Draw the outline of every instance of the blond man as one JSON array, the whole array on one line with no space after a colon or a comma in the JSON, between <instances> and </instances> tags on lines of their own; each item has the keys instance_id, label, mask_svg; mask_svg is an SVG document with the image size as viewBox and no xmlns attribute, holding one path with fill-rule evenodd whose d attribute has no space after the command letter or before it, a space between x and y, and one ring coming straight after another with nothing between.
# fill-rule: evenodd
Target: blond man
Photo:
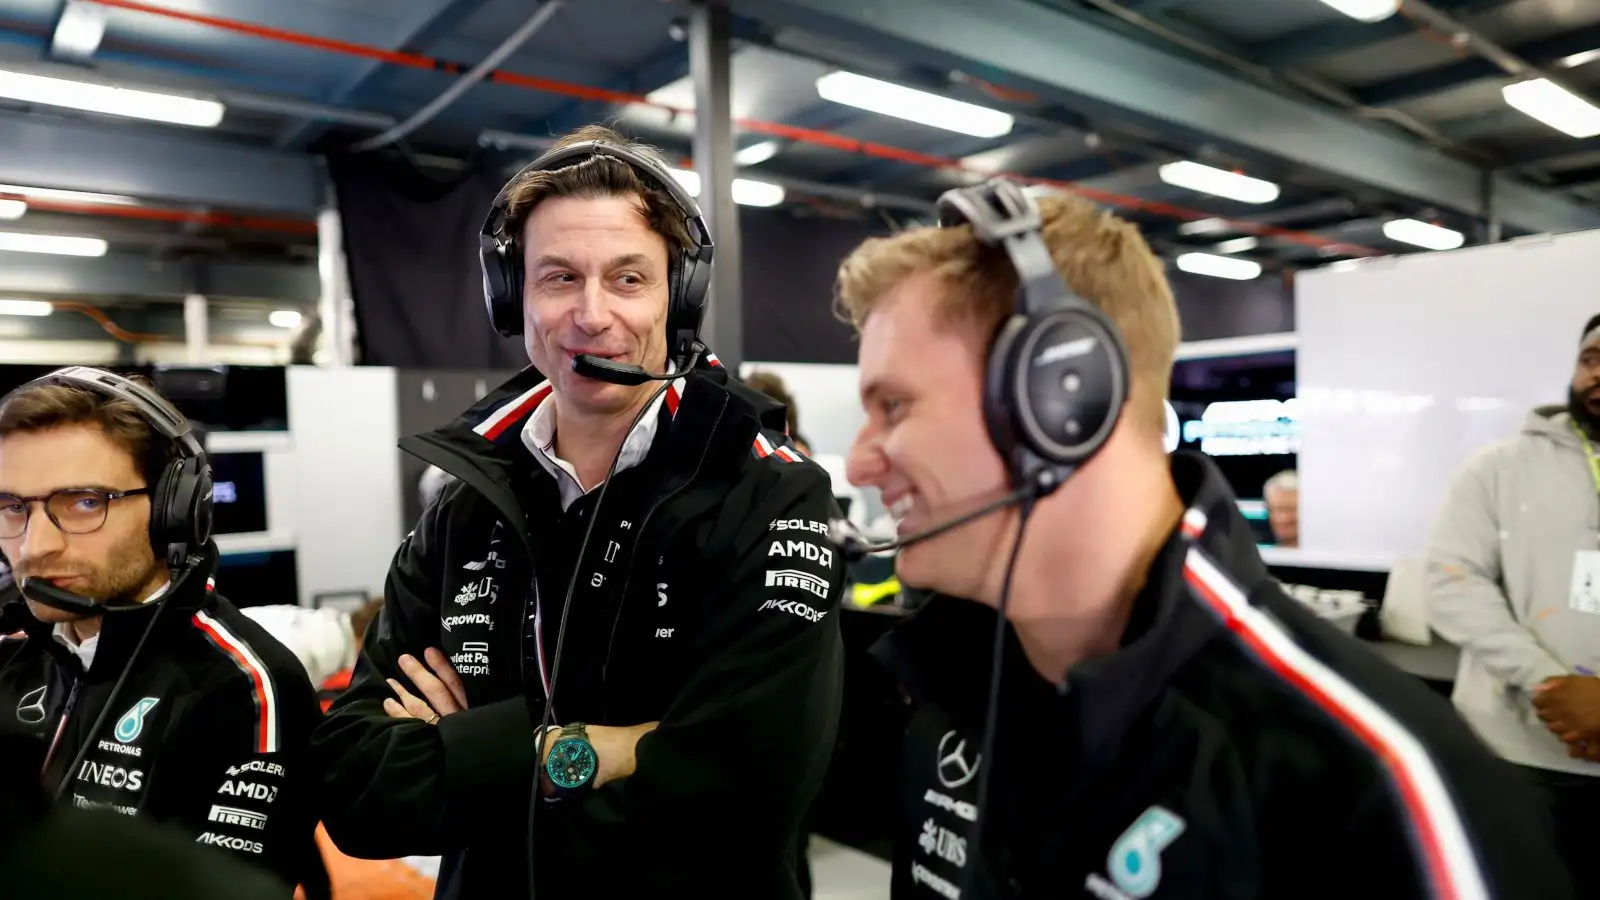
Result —
<instances>
[{"instance_id":1,"label":"blond man","mask_svg":"<svg viewBox=\"0 0 1600 900\"><path fill-rule=\"evenodd\" d=\"M1164 401L1181 329L1163 268L1135 227L1078 199L1051 195L1037 202L1002 182L944 198L943 212L989 209L984 229L962 224L912 230L863 244L840 266L838 300L860 331L861 394L868 417L848 460L851 481L880 489L904 537L930 531L1009 495L1020 500L904 548L896 563L901 580L936 596L874 650L918 701L904 756L904 810L895 858L893 897L1265 898L1270 897L1572 897L1539 814L1518 775L1487 752L1440 698L1284 596L1270 579L1226 481L1204 455L1163 452ZM1025 306L1036 323L1070 292L1104 317L1107 340L1042 338L1035 354L992 362L994 336L1010 333ZM1016 409L1031 396L1040 434L1100 435L1076 466L1052 457ZM1008 370L1036 380L1023 392L995 383ZM1096 420L1094 390L1112 415Z\"/></svg>"}]
</instances>

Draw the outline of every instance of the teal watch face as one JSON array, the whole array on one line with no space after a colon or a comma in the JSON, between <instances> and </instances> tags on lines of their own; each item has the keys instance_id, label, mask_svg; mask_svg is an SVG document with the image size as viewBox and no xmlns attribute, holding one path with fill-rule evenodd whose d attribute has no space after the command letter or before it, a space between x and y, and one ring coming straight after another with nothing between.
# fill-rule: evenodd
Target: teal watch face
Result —
<instances>
[{"instance_id":1,"label":"teal watch face","mask_svg":"<svg viewBox=\"0 0 1600 900\"><path fill-rule=\"evenodd\" d=\"M564 738L557 741L552 748L546 761L546 770L556 789L573 790L587 786L595 776L597 769L597 756L590 743L580 738Z\"/></svg>"}]
</instances>

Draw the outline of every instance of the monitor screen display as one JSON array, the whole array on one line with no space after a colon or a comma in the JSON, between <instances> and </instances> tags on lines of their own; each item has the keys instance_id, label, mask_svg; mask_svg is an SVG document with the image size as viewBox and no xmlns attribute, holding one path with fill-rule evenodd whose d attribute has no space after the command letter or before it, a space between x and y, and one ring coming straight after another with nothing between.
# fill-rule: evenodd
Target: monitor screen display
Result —
<instances>
[{"instance_id":1,"label":"monitor screen display","mask_svg":"<svg viewBox=\"0 0 1600 900\"><path fill-rule=\"evenodd\" d=\"M213 473L214 495L214 534L256 533L269 531L263 454L259 452L229 452L208 454Z\"/></svg>"},{"instance_id":2,"label":"monitor screen display","mask_svg":"<svg viewBox=\"0 0 1600 900\"><path fill-rule=\"evenodd\" d=\"M1265 541L1270 540L1263 495L1265 482L1280 471L1295 469L1300 437L1294 350L1181 360L1175 364L1170 399L1179 423L1179 447L1201 451L1214 460L1240 501L1240 509L1258 530Z\"/></svg>"}]
</instances>

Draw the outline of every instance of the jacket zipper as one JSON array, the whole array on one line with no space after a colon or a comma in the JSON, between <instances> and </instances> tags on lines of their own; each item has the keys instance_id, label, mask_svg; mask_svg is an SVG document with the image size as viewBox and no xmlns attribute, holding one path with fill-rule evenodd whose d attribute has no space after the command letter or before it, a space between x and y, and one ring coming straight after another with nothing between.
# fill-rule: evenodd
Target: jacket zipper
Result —
<instances>
[{"instance_id":1,"label":"jacket zipper","mask_svg":"<svg viewBox=\"0 0 1600 900\"><path fill-rule=\"evenodd\" d=\"M41 774L47 773L54 760L56 752L66 731L68 722L74 711L82 681L75 678L67 699L54 737L49 747L41 770ZM68 772L63 774L63 781L70 777L73 773Z\"/></svg>"},{"instance_id":2,"label":"jacket zipper","mask_svg":"<svg viewBox=\"0 0 1600 900\"><path fill-rule=\"evenodd\" d=\"M692 474L678 486L652 504L641 522L638 538L631 549L620 594L618 608L608 640L606 657L602 667L602 681L604 696L602 711L609 719L609 667L620 622L627 605L627 597L639 547L646 543L647 529L654 512L697 480L707 453L703 450ZM715 434L727 406L727 400L725 396L710 429L710 434Z\"/></svg>"},{"instance_id":3,"label":"jacket zipper","mask_svg":"<svg viewBox=\"0 0 1600 900\"><path fill-rule=\"evenodd\" d=\"M470 465L470 460L454 450L433 441L426 435L419 435L416 442L423 446L408 452L425 462L432 464L476 490L510 522L515 523L515 529L527 560L529 583L537 591L537 573L531 542L527 536L526 515L516 498L501 489ZM527 690L525 640L529 612L529 591L525 590L517 631L518 639L518 664L516 668L519 686ZM462 474L463 469L452 469L450 462L466 464L463 468L473 476L469 478ZM430 449L438 453L420 453L419 449ZM541 672L541 691L548 693L543 687L543 676ZM493 490L484 490L485 484ZM544 700L549 703L550 698L546 696Z\"/></svg>"}]
</instances>

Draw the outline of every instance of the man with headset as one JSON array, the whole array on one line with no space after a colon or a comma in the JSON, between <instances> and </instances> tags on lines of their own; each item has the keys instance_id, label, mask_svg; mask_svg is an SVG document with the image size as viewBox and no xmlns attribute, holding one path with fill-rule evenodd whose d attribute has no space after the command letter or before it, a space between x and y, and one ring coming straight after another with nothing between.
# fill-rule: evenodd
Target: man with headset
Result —
<instances>
[{"instance_id":1,"label":"man with headset","mask_svg":"<svg viewBox=\"0 0 1600 900\"><path fill-rule=\"evenodd\" d=\"M15 570L17 586L1 608L0 718L43 745L33 764L58 804L99 809L164 823L191 841L270 871L292 888L311 874L315 813L306 744L318 712L313 688L295 657L215 592L212 580L218 552L210 538L212 497L209 466L184 417L146 384L101 370L74 366L30 382L0 399L0 550Z\"/></svg>"},{"instance_id":2,"label":"man with headset","mask_svg":"<svg viewBox=\"0 0 1600 900\"><path fill-rule=\"evenodd\" d=\"M401 442L404 448L455 477L398 550L387 584L385 608L367 636L350 688L331 708L314 742L325 765L328 832L344 852L357 856L444 855L438 896L502 898L527 892L529 867L539 896L736 896L791 900L802 895L802 823L830 760L841 691L842 647L837 618L843 563L826 537L836 511L828 475L786 444L783 407L735 381L697 340L711 264L712 242L695 203L655 155L606 129L591 126L566 137L502 189L483 228L485 286L492 324L504 335L524 333L532 366L445 428Z\"/></svg>"},{"instance_id":3,"label":"man with headset","mask_svg":"<svg viewBox=\"0 0 1600 900\"><path fill-rule=\"evenodd\" d=\"M851 554L899 547L898 577L937 596L874 649L918 701L903 757L904 814L895 857L894 897L1248 898L1297 897L1559 898L1572 896L1528 787L1481 745L1438 696L1284 596L1266 572L1232 494L1213 463L1199 454L1165 455L1163 404L1180 327L1160 264L1133 226L1075 197L1033 198L1008 181L949 192L940 202L944 224L867 242L840 266L839 301L860 329L860 390L868 417L848 459L852 482L877 487L899 522L899 540L884 546L842 537Z\"/></svg>"}]
</instances>

